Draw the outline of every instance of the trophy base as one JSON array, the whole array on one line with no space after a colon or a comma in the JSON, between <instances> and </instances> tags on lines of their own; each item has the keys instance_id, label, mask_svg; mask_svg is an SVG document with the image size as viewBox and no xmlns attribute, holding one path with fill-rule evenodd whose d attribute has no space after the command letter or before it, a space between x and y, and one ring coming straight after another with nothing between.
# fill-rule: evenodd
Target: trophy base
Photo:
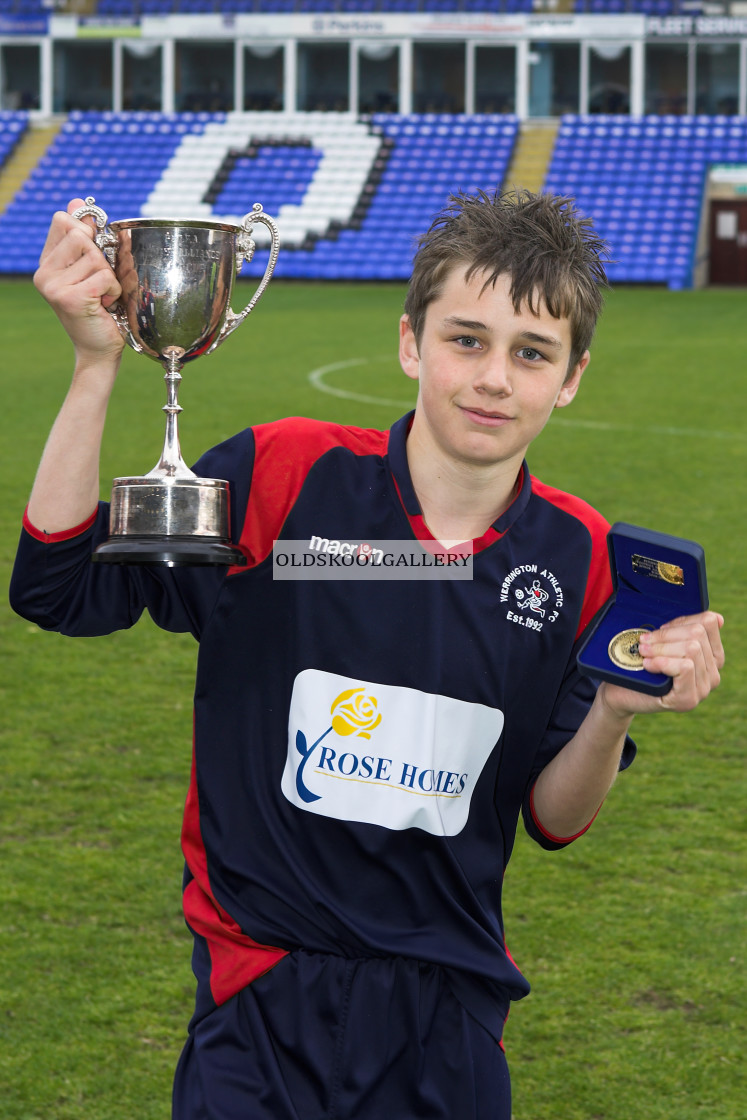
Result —
<instances>
[{"instance_id":1,"label":"trophy base","mask_svg":"<svg viewBox=\"0 0 747 1120\"><path fill-rule=\"evenodd\" d=\"M164 536L160 537L112 537L96 549L92 556L93 562L130 565L157 564L171 567L191 565L204 566L245 566L246 558L238 548L227 543L196 538L176 538Z\"/></svg>"},{"instance_id":2,"label":"trophy base","mask_svg":"<svg viewBox=\"0 0 747 1120\"><path fill-rule=\"evenodd\" d=\"M92 560L102 563L127 564L159 564L168 566L203 565L243 566L247 562L242 552L231 543L229 528L229 485L225 480L191 477L152 476L114 479L110 510L109 539L95 550Z\"/></svg>"}]
</instances>

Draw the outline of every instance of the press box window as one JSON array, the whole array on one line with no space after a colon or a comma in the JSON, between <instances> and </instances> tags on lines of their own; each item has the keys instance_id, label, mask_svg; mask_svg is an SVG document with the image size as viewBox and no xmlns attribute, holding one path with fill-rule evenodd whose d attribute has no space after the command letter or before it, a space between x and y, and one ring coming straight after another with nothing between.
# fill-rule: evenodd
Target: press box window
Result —
<instances>
[{"instance_id":1,"label":"press box window","mask_svg":"<svg viewBox=\"0 0 747 1120\"><path fill-rule=\"evenodd\" d=\"M359 79L359 111L365 113L376 113L380 112L397 113L399 104L399 49L396 44L372 41L360 44L358 55Z\"/></svg>"},{"instance_id":2,"label":"press box window","mask_svg":"<svg viewBox=\"0 0 747 1120\"><path fill-rule=\"evenodd\" d=\"M298 108L303 111L349 111L349 47L347 43L338 43L315 44L303 43L298 45L297 60Z\"/></svg>"},{"instance_id":3,"label":"press box window","mask_svg":"<svg viewBox=\"0 0 747 1120\"><path fill-rule=\"evenodd\" d=\"M162 45L142 40L129 41L125 39L122 43L122 108L127 111L160 111L162 107Z\"/></svg>"},{"instance_id":4,"label":"press box window","mask_svg":"<svg viewBox=\"0 0 747 1120\"><path fill-rule=\"evenodd\" d=\"M477 113L515 113L516 62L516 49L511 46L502 47L480 46L475 49L475 108Z\"/></svg>"},{"instance_id":5,"label":"press box window","mask_svg":"<svg viewBox=\"0 0 747 1120\"><path fill-rule=\"evenodd\" d=\"M53 51L54 67L53 92L53 108L55 113L64 113L74 110L108 111L112 109L113 85L113 66L112 43L84 43L59 41L54 43Z\"/></svg>"},{"instance_id":6,"label":"press box window","mask_svg":"<svg viewBox=\"0 0 747 1120\"><path fill-rule=\"evenodd\" d=\"M38 109L40 105L40 48L35 45L21 45L17 46L4 44L0 50L0 73L2 77L2 90L0 98L0 107L4 110L29 110Z\"/></svg>"},{"instance_id":7,"label":"press box window","mask_svg":"<svg viewBox=\"0 0 747 1120\"><path fill-rule=\"evenodd\" d=\"M415 43L413 49L414 87L413 108L416 113L438 112L452 114L465 112L465 44L445 44Z\"/></svg>"},{"instance_id":8,"label":"press box window","mask_svg":"<svg viewBox=\"0 0 747 1120\"><path fill-rule=\"evenodd\" d=\"M284 51L281 45L257 43L244 49L244 84L243 109L249 111L278 111L283 109L284 81Z\"/></svg>"},{"instance_id":9,"label":"press box window","mask_svg":"<svg viewBox=\"0 0 747 1120\"><path fill-rule=\"evenodd\" d=\"M548 117L579 112L580 84L580 45L560 43L531 43L529 57L529 112L531 117Z\"/></svg>"},{"instance_id":10,"label":"press box window","mask_svg":"<svg viewBox=\"0 0 747 1120\"><path fill-rule=\"evenodd\" d=\"M214 112L230 111L234 106L234 48L232 43L199 44L177 43L175 57L175 79L176 89L175 106L178 111L197 112L201 111Z\"/></svg>"},{"instance_id":11,"label":"press box window","mask_svg":"<svg viewBox=\"0 0 747 1120\"><path fill-rule=\"evenodd\" d=\"M695 113L705 115L737 115L739 102L739 43L698 43L696 49L696 76Z\"/></svg>"},{"instance_id":12,"label":"press box window","mask_svg":"<svg viewBox=\"0 0 747 1120\"><path fill-rule=\"evenodd\" d=\"M645 87L645 113L655 115L682 115L688 112L688 44L646 44Z\"/></svg>"},{"instance_id":13,"label":"press box window","mask_svg":"<svg viewBox=\"0 0 747 1120\"><path fill-rule=\"evenodd\" d=\"M631 47L611 40L589 45L589 91L588 112L594 114L630 114L630 95Z\"/></svg>"}]
</instances>

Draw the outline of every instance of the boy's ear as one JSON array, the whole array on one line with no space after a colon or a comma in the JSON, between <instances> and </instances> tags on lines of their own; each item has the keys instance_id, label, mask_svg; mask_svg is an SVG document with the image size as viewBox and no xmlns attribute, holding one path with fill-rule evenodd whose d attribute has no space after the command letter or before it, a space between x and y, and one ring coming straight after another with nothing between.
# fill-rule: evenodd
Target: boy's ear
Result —
<instances>
[{"instance_id":1,"label":"boy's ear","mask_svg":"<svg viewBox=\"0 0 747 1120\"><path fill-rule=\"evenodd\" d=\"M590 360L590 352L586 350L579 361L565 381L561 388L555 403L556 408L564 407L572 402L579 388L582 376Z\"/></svg>"},{"instance_id":2,"label":"boy's ear","mask_svg":"<svg viewBox=\"0 0 747 1120\"><path fill-rule=\"evenodd\" d=\"M410 323L409 315L403 314L400 319L399 330L399 360L405 374L413 380L418 380L419 376L420 361L416 339Z\"/></svg>"}]
</instances>

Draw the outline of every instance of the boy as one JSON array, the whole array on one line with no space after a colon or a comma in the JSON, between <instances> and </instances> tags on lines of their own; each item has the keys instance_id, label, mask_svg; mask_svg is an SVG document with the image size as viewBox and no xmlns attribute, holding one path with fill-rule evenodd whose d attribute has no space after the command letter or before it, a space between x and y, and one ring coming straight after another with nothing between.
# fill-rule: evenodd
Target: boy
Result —
<instances>
[{"instance_id":1,"label":"boy","mask_svg":"<svg viewBox=\"0 0 747 1120\"><path fill-rule=\"evenodd\" d=\"M719 683L722 617L712 612L673 622L641 639L646 668L672 676L672 691L657 699L608 684L595 689L575 668L576 643L610 591L604 520L582 501L531 479L523 457L555 408L568 406L579 387L601 301L603 245L567 200L526 194L456 198L421 240L400 326L400 362L419 387L416 409L385 433L292 418L245 431L201 458L196 473L232 480L236 538L249 563L245 569L123 568L88 564L91 551L107 534L107 508L98 502L98 450L123 342L106 310L120 292L85 223L56 214L35 280L76 345L74 380L46 447L27 511L12 590L15 609L48 629L94 635L132 625L145 607L164 628L190 631L201 640L195 702L194 765L184 818L185 916L193 934L197 1005L174 1085L175 1120L416 1120L510 1120L510 1086L500 1038L509 1003L529 990L504 946L500 889L520 810L529 833L546 848L560 848L584 832L634 749L626 734L635 713L693 709ZM419 542L427 552L470 540L475 550L472 581L273 581L272 541L312 538ZM535 625L516 625L525 596Z\"/></svg>"}]
</instances>

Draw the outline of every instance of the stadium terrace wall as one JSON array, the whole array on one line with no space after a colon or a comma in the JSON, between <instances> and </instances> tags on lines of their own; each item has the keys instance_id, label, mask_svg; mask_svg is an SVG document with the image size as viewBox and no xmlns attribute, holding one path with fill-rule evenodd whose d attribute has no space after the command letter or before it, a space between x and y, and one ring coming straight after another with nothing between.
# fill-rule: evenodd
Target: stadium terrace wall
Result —
<instances>
[{"instance_id":1,"label":"stadium terrace wall","mask_svg":"<svg viewBox=\"0 0 747 1120\"><path fill-rule=\"evenodd\" d=\"M520 10L480 11L481 0L459 0L459 10L434 12L363 10L358 11L257 12L98 18L37 14L32 18L0 13L0 94L4 110L26 109L42 118L75 110L220 111L254 110L376 112L509 113L521 119L557 117L567 113L609 113L629 115L747 114L747 19L676 14L651 16L640 13L542 15ZM634 0L652 11L666 11L676 0ZM591 8L613 0L580 0ZM532 0L512 0L510 8L525 7Z\"/></svg>"}]
</instances>

